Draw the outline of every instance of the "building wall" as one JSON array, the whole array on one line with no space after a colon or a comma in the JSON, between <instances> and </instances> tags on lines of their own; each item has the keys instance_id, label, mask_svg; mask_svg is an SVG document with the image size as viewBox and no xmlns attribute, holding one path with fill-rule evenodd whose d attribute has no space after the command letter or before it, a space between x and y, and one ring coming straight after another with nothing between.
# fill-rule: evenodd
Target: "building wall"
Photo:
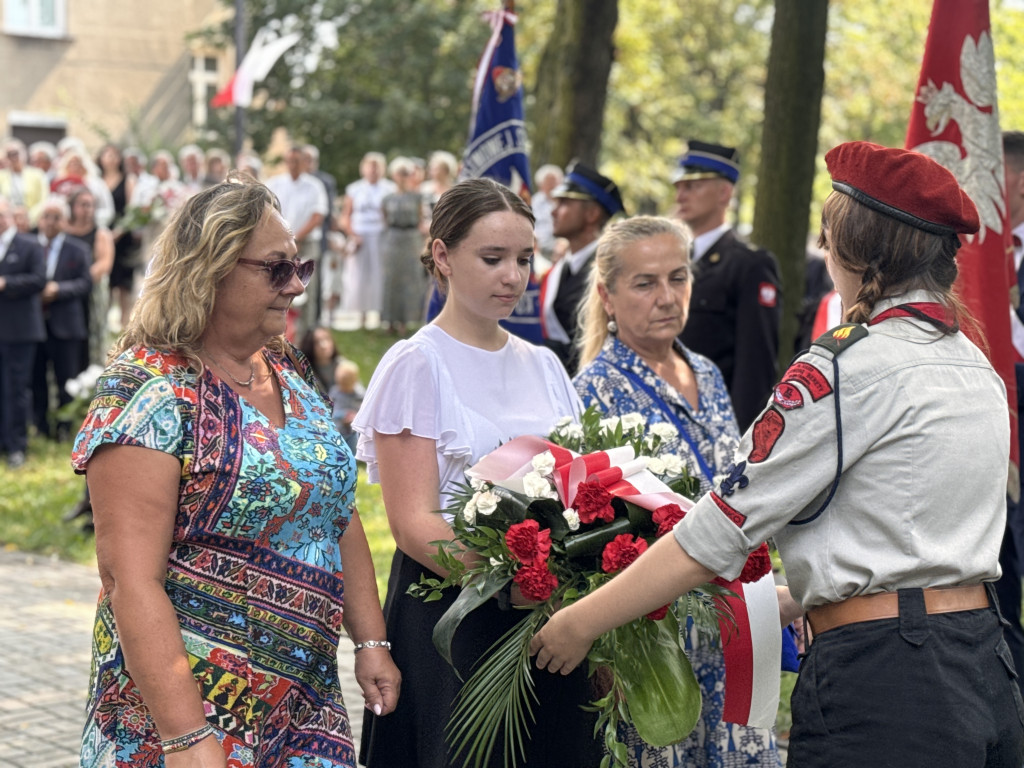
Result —
<instances>
[{"instance_id":1,"label":"building wall","mask_svg":"<svg viewBox=\"0 0 1024 768\"><path fill-rule=\"evenodd\" d=\"M0 18L0 71L13 74L0 90L0 134L10 133L12 122L22 123L26 115L66 123L66 134L81 137L92 150L107 140L173 148L193 138L191 126L193 98L189 75L193 54L218 57L222 81L233 71L233 52L208 51L186 37L231 15L230 10L218 0L66 0L66 36L50 39L7 34Z\"/></svg>"}]
</instances>

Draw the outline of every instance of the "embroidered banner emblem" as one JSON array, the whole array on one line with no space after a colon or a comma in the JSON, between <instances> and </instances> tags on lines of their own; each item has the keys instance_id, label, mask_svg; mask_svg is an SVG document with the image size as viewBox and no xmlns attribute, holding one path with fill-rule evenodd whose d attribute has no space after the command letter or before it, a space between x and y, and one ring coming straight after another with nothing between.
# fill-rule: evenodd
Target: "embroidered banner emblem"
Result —
<instances>
[{"instance_id":1,"label":"embroidered banner emblem","mask_svg":"<svg viewBox=\"0 0 1024 768\"><path fill-rule=\"evenodd\" d=\"M712 492L709 494L711 499L726 516L731 521L738 527L742 527L746 520L746 516L734 509L723 500L715 493Z\"/></svg>"},{"instance_id":2,"label":"embroidered banner emblem","mask_svg":"<svg viewBox=\"0 0 1024 768\"><path fill-rule=\"evenodd\" d=\"M790 410L802 407L804 404L803 397L800 391L794 384L784 381L775 387L774 391L773 402L777 405L786 410Z\"/></svg>"},{"instance_id":3,"label":"embroidered banner emblem","mask_svg":"<svg viewBox=\"0 0 1024 768\"><path fill-rule=\"evenodd\" d=\"M776 286L769 282L761 282L758 288L758 301L761 307L774 308L777 304L777 290Z\"/></svg>"},{"instance_id":4,"label":"embroidered banner emblem","mask_svg":"<svg viewBox=\"0 0 1024 768\"><path fill-rule=\"evenodd\" d=\"M754 424L752 432L753 447L747 458L752 463L761 463L769 457L777 441L784 431L785 427L785 421L783 415L773 408L769 408Z\"/></svg>"},{"instance_id":5,"label":"embroidered banner emblem","mask_svg":"<svg viewBox=\"0 0 1024 768\"><path fill-rule=\"evenodd\" d=\"M815 402L832 393L832 388L824 374L811 364L804 362L797 362L788 369L782 378L783 382L795 381L806 388Z\"/></svg>"}]
</instances>

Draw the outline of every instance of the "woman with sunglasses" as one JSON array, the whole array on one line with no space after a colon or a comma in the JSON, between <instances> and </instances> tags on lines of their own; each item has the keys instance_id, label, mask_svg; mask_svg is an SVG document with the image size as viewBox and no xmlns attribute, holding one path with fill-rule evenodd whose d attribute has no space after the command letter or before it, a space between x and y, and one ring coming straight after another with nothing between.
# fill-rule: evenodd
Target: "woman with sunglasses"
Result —
<instances>
[{"instance_id":1,"label":"woman with sunglasses","mask_svg":"<svg viewBox=\"0 0 1024 768\"><path fill-rule=\"evenodd\" d=\"M367 707L384 716L396 705L401 677L390 656L367 542L354 504L356 467L307 360L284 340L287 310L312 276L313 262L296 262L297 245L270 190L253 180L230 180L198 193L182 206L156 244L150 268L128 326L116 344L72 453L75 470L86 475L93 502L98 563L103 585L95 624L92 685L82 749L82 766L258 766L269 768L313 764L323 768L355 766L352 736L339 685L336 655L342 624L356 644L355 670Z\"/></svg>"}]
</instances>

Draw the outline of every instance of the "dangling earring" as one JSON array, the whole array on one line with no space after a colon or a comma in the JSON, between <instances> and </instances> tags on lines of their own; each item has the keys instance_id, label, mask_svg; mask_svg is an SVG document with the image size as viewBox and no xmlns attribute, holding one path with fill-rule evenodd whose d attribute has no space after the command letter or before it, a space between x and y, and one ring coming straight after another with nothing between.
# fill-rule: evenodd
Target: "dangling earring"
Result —
<instances>
[{"instance_id":1,"label":"dangling earring","mask_svg":"<svg viewBox=\"0 0 1024 768\"><path fill-rule=\"evenodd\" d=\"M613 335L617 334L618 330L618 326L614 318L610 318L607 323L607 332Z\"/></svg>"}]
</instances>

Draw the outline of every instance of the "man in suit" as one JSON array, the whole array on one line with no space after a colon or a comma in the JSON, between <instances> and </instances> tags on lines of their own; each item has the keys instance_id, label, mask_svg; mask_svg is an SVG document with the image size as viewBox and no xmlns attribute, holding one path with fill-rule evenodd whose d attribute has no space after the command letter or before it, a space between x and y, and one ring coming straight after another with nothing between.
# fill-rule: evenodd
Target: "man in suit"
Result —
<instances>
[{"instance_id":1,"label":"man in suit","mask_svg":"<svg viewBox=\"0 0 1024 768\"><path fill-rule=\"evenodd\" d=\"M82 359L82 350L88 335L88 324L85 307L92 285L90 272L91 260L88 247L76 238L65 235L62 229L68 218L68 207L63 198L53 197L44 202L39 221L39 240L46 253L46 281L41 296L47 338L36 346L33 373L33 419L39 434L65 441L70 435L70 422L57 422L55 431L51 429L48 418L51 402L48 371L52 368L57 394L57 404L61 407L72 400L64 385L84 369L86 361Z\"/></svg>"},{"instance_id":2,"label":"man in suit","mask_svg":"<svg viewBox=\"0 0 1024 768\"><path fill-rule=\"evenodd\" d=\"M6 453L8 464L13 470L25 464L27 445L27 429L32 369L36 344L45 339L41 295L46 279L46 267L43 249L35 238L18 233L12 219L10 202L0 196L0 452Z\"/></svg>"},{"instance_id":3,"label":"man in suit","mask_svg":"<svg viewBox=\"0 0 1024 768\"><path fill-rule=\"evenodd\" d=\"M574 162L567 168L562 183L550 193L555 202L552 212L553 235L568 240L569 250L548 272L541 284L541 307L542 329L546 345L556 353L571 377L578 367L577 330L577 311L584 298L596 252L598 238L609 219L619 213L625 213L620 191L614 182L594 169L580 162Z\"/></svg>"},{"instance_id":4,"label":"man in suit","mask_svg":"<svg viewBox=\"0 0 1024 768\"><path fill-rule=\"evenodd\" d=\"M695 238L692 256L693 283L688 321L679 339L690 349L709 358L720 368L729 391L740 431L745 431L767 403L777 379L776 361L779 348L780 300L780 277L775 257L766 250L752 248L739 239L726 219L739 173L739 153L733 148L691 140L686 154L680 159L673 180L676 189L677 217L689 225Z\"/></svg>"}]
</instances>

